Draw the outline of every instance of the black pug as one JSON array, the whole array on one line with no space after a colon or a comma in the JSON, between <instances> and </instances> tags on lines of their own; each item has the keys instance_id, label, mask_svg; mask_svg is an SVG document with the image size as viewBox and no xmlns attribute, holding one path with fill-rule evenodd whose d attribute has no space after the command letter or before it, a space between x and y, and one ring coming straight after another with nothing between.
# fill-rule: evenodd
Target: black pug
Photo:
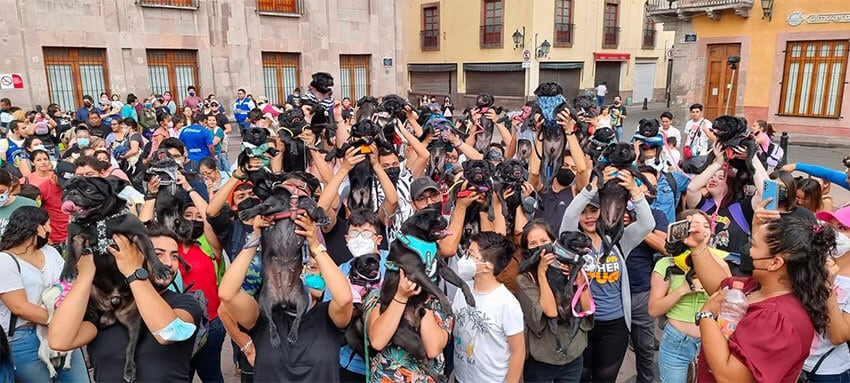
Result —
<instances>
[{"instance_id":1,"label":"black pug","mask_svg":"<svg viewBox=\"0 0 850 383\"><path fill-rule=\"evenodd\" d=\"M660 128L660 122L656 119L652 118L652 119L645 118L640 120L638 124L638 129L636 133L643 138L634 137L644 141L644 145L650 144L650 140L658 139ZM662 152L664 148L663 143L654 143L655 157L656 166L661 163ZM637 156L640 163L645 163L644 151L642 149Z\"/></svg>"},{"instance_id":2,"label":"black pug","mask_svg":"<svg viewBox=\"0 0 850 383\"><path fill-rule=\"evenodd\" d=\"M592 97L588 95L581 95L574 98L569 106L570 116L576 123L576 133L579 143L583 146L587 143L591 136L590 131L590 120L598 115L598 111L596 109L596 100Z\"/></svg>"},{"instance_id":3,"label":"black pug","mask_svg":"<svg viewBox=\"0 0 850 383\"><path fill-rule=\"evenodd\" d=\"M303 111L299 108L294 108L283 112L278 115L278 121L280 126L279 135L284 145L284 152L282 160L282 168L284 172L301 171L306 171L309 164L310 157L306 143L299 137L307 125Z\"/></svg>"},{"instance_id":4,"label":"black pug","mask_svg":"<svg viewBox=\"0 0 850 383\"><path fill-rule=\"evenodd\" d=\"M373 190L376 186L376 179L368 159L355 165L349 174L350 188L348 199L348 209L366 208L370 211L375 211ZM346 152L352 147L359 148L361 154L378 156L378 152L373 154L370 145L377 143L379 147L386 144L381 131L378 125L369 120L363 120L352 126L348 142L344 143L342 147L333 149L326 155L325 160L330 161L334 158L343 158Z\"/></svg>"},{"instance_id":5,"label":"black pug","mask_svg":"<svg viewBox=\"0 0 850 383\"><path fill-rule=\"evenodd\" d=\"M377 113L380 105L377 99L373 97L369 96L365 96L356 101L357 111L355 117L355 123L363 120L371 120L373 115Z\"/></svg>"},{"instance_id":6,"label":"black pug","mask_svg":"<svg viewBox=\"0 0 850 383\"><path fill-rule=\"evenodd\" d=\"M560 355L566 353L567 347L561 344L561 340L557 335L557 328L559 323L567 323L570 327L570 339L577 333L579 326L579 319L574 316L574 304L578 299L574 299L574 294L579 292L574 289L575 281L585 265L595 261L591 255L592 243L591 239L585 233L567 231L560 234L557 242L543 247L531 255L520 264L520 274L538 266L543 251L555 254L555 261L550 264L546 271L546 275L551 290L555 297L558 314L557 318L549 318L549 327L553 334L556 334L557 351ZM569 276L565 276L560 268L562 264L568 265L570 269Z\"/></svg>"},{"instance_id":7,"label":"black pug","mask_svg":"<svg viewBox=\"0 0 850 383\"><path fill-rule=\"evenodd\" d=\"M585 152L591 159L595 165L598 164L599 160L603 155L604 150L609 146L612 145L616 138L616 133L613 128L605 127L594 130L593 135L583 147Z\"/></svg>"},{"instance_id":8,"label":"black pug","mask_svg":"<svg viewBox=\"0 0 850 383\"><path fill-rule=\"evenodd\" d=\"M269 179L273 176L269 167L272 158L280 152L273 148L268 147L269 133L267 129L258 127L250 127L242 131L242 150L238 155L237 160L237 164L247 176L247 178L255 187L255 193L261 199L265 199L272 192L261 185L269 184ZM248 171L248 163L251 158L258 158L262 161L263 165L260 169Z\"/></svg>"},{"instance_id":9,"label":"black pug","mask_svg":"<svg viewBox=\"0 0 850 383\"><path fill-rule=\"evenodd\" d=\"M695 291L696 287L694 281L695 271L691 254L683 241L678 241L674 242L665 242L665 251L673 257L673 263L665 270L664 280L668 281L673 274L684 275L685 280L691 291Z\"/></svg>"},{"instance_id":10,"label":"black pug","mask_svg":"<svg viewBox=\"0 0 850 383\"><path fill-rule=\"evenodd\" d=\"M536 195L529 196L532 200L530 204L523 200L522 193L523 184L528 181L528 171L520 160L514 159L509 159L497 165L493 179L496 187L496 192L503 196L507 190L512 190L513 194L508 198L501 198L502 210L506 218L506 222L509 232L513 232L514 220L517 208L522 205L525 210L528 206L536 206Z\"/></svg>"},{"instance_id":11,"label":"black pug","mask_svg":"<svg viewBox=\"0 0 850 383\"><path fill-rule=\"evenodd\" d=\"M405 350L419 362L419 367L438 382L445 381L445 376L434 371L427 362L427 356L419 332L420 321L426 309L435 303L430 301L436 299L443 311L453 316L450 300L438 285L439 278L460 288L468 305L475 307L474 298L469 287L445 262L437 252L436 241L445 237L448 223L439 210L434 209L425 209L415 214L402 224L401 230L402 235L390 245L390 251L387 261L387 268L380 294L380 313L384 312L390 304L398 289L399 277L399 269L404 270L407 279L417 284L421 289L420 293L409 298L400 322L391 342Z\"/></svg>"},{"instance_id":12,"label":"black pug","mask_svg":"<svg viewBox=\"0 0 850 383\"><path fill-rule=\"evenodd\" d=\"M380 127L384 137L393 141L396 134L396 129L397 121L402 123L406 122L407 118L405 111L408 108L414 108L406 100L399 96L394 94L383 96L377 114L373 115L373 122L377 123Z\"/></svg>"},{"instance_id":13,"label":"black pug","mask_svg":"<svg viewBox=\"0 0 850 383\"><path fill-rule=\"evenodd\" d=\"M68 225L68 235L66 261L59 279L65 282L72 282L78 275L77 264L81 254L93 254L96 273L86 314L99 326L109 326L118 322L128 330L129 342L125 350L124 381L133 382L136 376L135 353L141 330L141 318L124 274L119 271L114 258L106 249L114 245L113 234L122 234L138 246L145 259L143 267L150 271L153 282L169 280L172 275L172 269L160 262L142 223L136 216L129 213L126 208L126 202L116 196L126 186L126 182L114 177L73 177L64 188L62 210L72 217Z\"/></svg>"},{"instance_id":14,"label":"black pug","mask_svg":"<svg viewBox=\"0 0 850 383\"><path fill-rule=\"evenodd\" d=\"M301 278L304 263L308 261L310 256L306 241L294 232L298 227L295 222L298 215L306 214L319 226L326 226L330 222L324 211L311 197L292 193L283 186L277 186L272 195L257 206L239 212L239 219L243 221L259 215L270 218L274 221L272 225L264 230L261 240L262 251L262 287L259 293L258 301L261 313L270 325L270 342L273 347L278 348L281 342L280 336L273 318L274 311L279 309L294 314L295 318L290 327L287 339L290 343L296 343L298 336L298 331L303 317L310 305L311 297Z\"/></svg>"},{"instance_id":15,"label":"black pug","mask_svg":"<svg viewBox=\"0 0 850 383\"><path fill-rule=\"evenodd\" d=\"M742 173L747 174L745 178L751 180L754 178L755 172L752 162L758 151L758 146L753 135L748 128L746 122L741 118L725 115L717 117L713 122L711 130L715 135L723 150L728 163L734 168L738 170L738 174ZM688 166L684 171L693 174L698 174L705 170L715 159L714 151L710 151L708 155L707 159L701 167ZM743 149L745 153L739 156L734 149Z\"/></svg>"},{"instance_id":16,"label":"black pug","mask_svg":"<svg viewBox=\"0 0 850 383\"><path fill-rule=\"evenodd\" d=\"M353 289L357 291L361 302L372 290L378 290L381 288L380 263L380 254L366 254L355 258L352 261L348 277ZM352 320L346 331L345 336L346 342L358 355L365 356L364 331L364 303L357 303L358 299L355 297L354 309L352 315Z\"/></svg>"},{"instance_id":17,"label":"black pug","mask_svg":"<svg viewBox=\"0 0 850 383\"><path fill-rule=\"evenodd\" d=\"M597 223L597 229L604 243L604 256L608 255L614 246L618 244L623 233L624 225L623 219L629 199L629 192L626 188L619 184L620 180L616 177L604 182L603 169L609 166L617 168L619 172L629 172L636 179L643 178L634 166L636 156L633 145L626 143L616 143L605 148L599 161L594 168L594 173L597 178L600 209L600 217Z\"/></svg>"},{"instance_id":18,"label":"black pug","mask_svg":"<svg viewBox=\"0 0 850 383\"><path fill-rule=\"evenodd\" d=\"M455 188L450 192L449 201L449 206L453 206L457 198L463 198L474 192L483 193L485 201L484 205L476 202L467 207L460 244L463 249L468 247L471 235L480 231L480 212L487 211L487 218L492 222L495 218L495 214L493 206L493 197L494 189L492 175L493 171L493 167L488 161L482 160L468 160L463 163L463 178L466 182L466 186L464 190L460 190L463 180L455 182Z\"/></svg>"},{"instance_id":19,"label":"black pug","mask_svg":"<svg viewBox=\"0 0 850 383\"><path fill-rule=\"evenodd\" d=\"M544 190L549 190L556 172L563 165L563 158L566 151L566 136L561 126L557 124L557 115L569 107L563 95L563 88L555 82L541 83L535 91L537 98L531 112L532 120L543 119L543 125L537 133L536 139L542 142L542 148L540 170L540 180Z\"/></svg>"},{"instance_id":20,"label":"black pug","mask_svg":"<svg viewBox=\"0 0 850 383\"><path fill-rule=\"evenodd\" d=\"M151 177L155 176L159 178L159 188L156 194L155 205L154 209L156 220L172 231L180 238L184 240L191 237L192 223L183 218L182 213L188 196L184 189L177 184L177 174L181 171L179 165L170 156L165 149L158 149L151 156L149 165L145 173L145 181L149 181ZM187 266L183 259L179 256L180 262Z\"/></svg>"},{"instance_id":21,"label":"black pug","mask_svg":"<svg viewBox=\"0 0 850 383\"><path fill-rule=\"evenodd\" d=\"M302 111L306 108L309 112L309 118L305 112L305 118L309 124L309 128L317 138L321 138L330 143L336 132L336 125L333 120L333 111L326 109L324 105L320 104L308 99L302 98Z\"/></svg>"},{"instance_id":22,"label":"black pug","mask_svg":"<svg viewBox=\"0 0 850 383\"><path fill-rule=\"evenodd\" d=\"M423 134L419 139L422 141L438 132L439 132L439 138L432 140L429 144L427 148L430 154L426 175L439 184L443 179L445 175L446 163L446 156L448 152L457 150L452 145L448 138L449 132L460 134L452 125L450 121L442 117L435 117L431 118L422 126Z\"/></svg>"},{"instance_id":23,"label":"black pug","mask_svg":"<svg viewBox=\"0 0 850 383\"><path fill-rule=\"evenodd\" d=\"M491 120L484 115L492 108L497 115L502 114L503 108L499 107L494 107L494 98L492 94L482 93L477 96L475 104L481 116L477 122L478 126L478 132L475 136L475 140L472 146L481 153L486 153L490 146L493 136L496 122Z\"/></svg>"},{"instance_id":24,"label":"black pug","mask_svg":"<svg viewBox=\"0 0 850 383\"><path fill-rule=\"evenodd\" d=\"M331 87L335 86L334 85L334 79L330 73L324 72L317 72L312 74L312 80L310 86L312 87L320 93L325 94L331 93L332 91Z\"/></svg>"}]
</instances>

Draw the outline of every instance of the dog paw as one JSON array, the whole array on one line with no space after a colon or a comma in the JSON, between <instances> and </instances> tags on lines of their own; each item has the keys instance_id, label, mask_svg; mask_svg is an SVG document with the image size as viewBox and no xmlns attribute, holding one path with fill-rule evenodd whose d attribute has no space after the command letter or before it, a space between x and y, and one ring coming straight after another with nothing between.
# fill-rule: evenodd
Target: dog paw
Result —
<instances>
[{"instance_id":1,"label":"dog paw","mask_svg":"<svg viewBox=\"0 0 850 383\"><path fill-rule=\"evenodd\" d=\"M136 368L133 366L126 366L124 371L123 378L126 383L134 383L136 379Z\"/></svg>"},{"instance_id":2,"label":"dog paw","mask_svg":"<svg viewBox=\"0 0 850 383\"><path fill-rule=\"evenodd\" d=\"M279 347L281 343L280 335L276 331L272 331L271 333L270 331L270 344L275 348L279 348Z\"/></svg>"},{"instance_id":3,"label":"dog paw","mask_svg":"<svg viewBox=\"0 0 850 383\"><path fill-rule=\"evenodd\" d=\"M287 337L287 341L291 344L292 344L296 343L298 338L297 327L293 327L289 333Z\"/></svg>"}]
</instances>

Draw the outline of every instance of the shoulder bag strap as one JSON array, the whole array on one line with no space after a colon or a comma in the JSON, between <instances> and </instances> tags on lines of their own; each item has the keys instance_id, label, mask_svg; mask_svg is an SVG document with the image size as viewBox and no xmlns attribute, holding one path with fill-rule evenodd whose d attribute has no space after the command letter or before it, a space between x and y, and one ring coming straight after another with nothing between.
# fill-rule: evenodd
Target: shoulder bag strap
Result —
<instances>
[{"instance_id":1,"label":"shoulder bag strap","mask_svg":"<svg viewBox=\"0 0 850 383\"><path fill-rule=\"evenodd\" d=\"M9 329L7 335L10 341L14 334L16 329L16 322L17 318L16 314L10 309L10 318ZM19 275L21 272L21 267L19 262L15 256L9 253L5 253L15 262Z\"/></svg>"},{"instance_id":2,"label":"shoulder bag strap","mask_svg":"<svg viewBox=\"0 0 850 383\"><path fill-rule=\"evenodd\" d=\"M825 360L837 347L834 347L829 350L822 356L819 359L815 365L810 373L810 374L815 375L821 365Z\"/></svg>"}]
</instances>

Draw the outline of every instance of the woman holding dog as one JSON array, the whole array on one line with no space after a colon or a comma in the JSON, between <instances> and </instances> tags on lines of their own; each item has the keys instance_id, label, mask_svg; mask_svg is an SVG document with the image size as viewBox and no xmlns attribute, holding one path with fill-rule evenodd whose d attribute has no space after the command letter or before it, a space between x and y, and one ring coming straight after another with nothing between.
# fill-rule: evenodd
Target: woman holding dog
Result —
<instances>
[{"instance_id":1,"label":"woman holding dog","mask_svg":"<svg viewBox=\"0 0 850 383\"><path fill-rule=\"evenodd\" d=\"M0 275L4 276L0 281L0 323L9 336L15 367L15 380L21 382L88 382L88 375L82 353L79 348L74 349L64 357L70 358L70 369L59 367L55 368L57 375L53 378L45 361L41 359L39 350L42 344L48 343L46 337L47 331L43 331L44 337L40 336L40 326L48 326L52 318L48 311L41 305L50 306L55 305L58 294L50 295L44 294L46 290L54 288L54 282L58 281L64 262L60 254L52 247L47 244L50 233L49 215L42 209L32 206L25 206L16 210L11 216L5 232L0 240ZM66 365L63 359L62 366Z\"/></svg>"},{"instance_id":2,"label":"woman holding dog","mask_svg":"<svg viewBox=\"0 0 850 383\"><path fill-rule=\"evenodd\" d=\"M711 254L726 276L730 276L728 265L720 259L726 253L708 246L711 236L710 216L699 210L691 209L678 214L679 221L685 220L689 222L688 236L681 240L679 249L673 250L676 246L667 245L668 251L684 250L679 254L672 254L659 260L655 265L651 278L651 287L649 301L649 314L654 317L665 316L667 320L658 351L658 367L661 383L686 382L689 365L695 360L700 348L700 337L699 328L693 322L694 315L709 298L698 278L693 278L694 289L687 283L684 274L685 270L673 272L669 268L676 268L681 261L683 268L693 267L685 264L685 257L694 254Z\"/></svg>"}]
</instances>

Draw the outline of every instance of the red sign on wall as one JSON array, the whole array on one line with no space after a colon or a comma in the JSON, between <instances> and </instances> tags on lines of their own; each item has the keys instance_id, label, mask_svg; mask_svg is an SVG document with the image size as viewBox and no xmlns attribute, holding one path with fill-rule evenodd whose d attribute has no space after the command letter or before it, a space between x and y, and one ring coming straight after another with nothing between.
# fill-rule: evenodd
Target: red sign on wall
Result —
<instances>
[{"instance_id":1,"label":"red sign on wall","mask_svg":"<svg viewBox=\"0 0 850 383\"><path fill-rule=\"evenodd\" d=\"M620 53L598 52L594 52L594 57L595 61L630 61L630 53Z\"/></svg>"}]
</instances>

